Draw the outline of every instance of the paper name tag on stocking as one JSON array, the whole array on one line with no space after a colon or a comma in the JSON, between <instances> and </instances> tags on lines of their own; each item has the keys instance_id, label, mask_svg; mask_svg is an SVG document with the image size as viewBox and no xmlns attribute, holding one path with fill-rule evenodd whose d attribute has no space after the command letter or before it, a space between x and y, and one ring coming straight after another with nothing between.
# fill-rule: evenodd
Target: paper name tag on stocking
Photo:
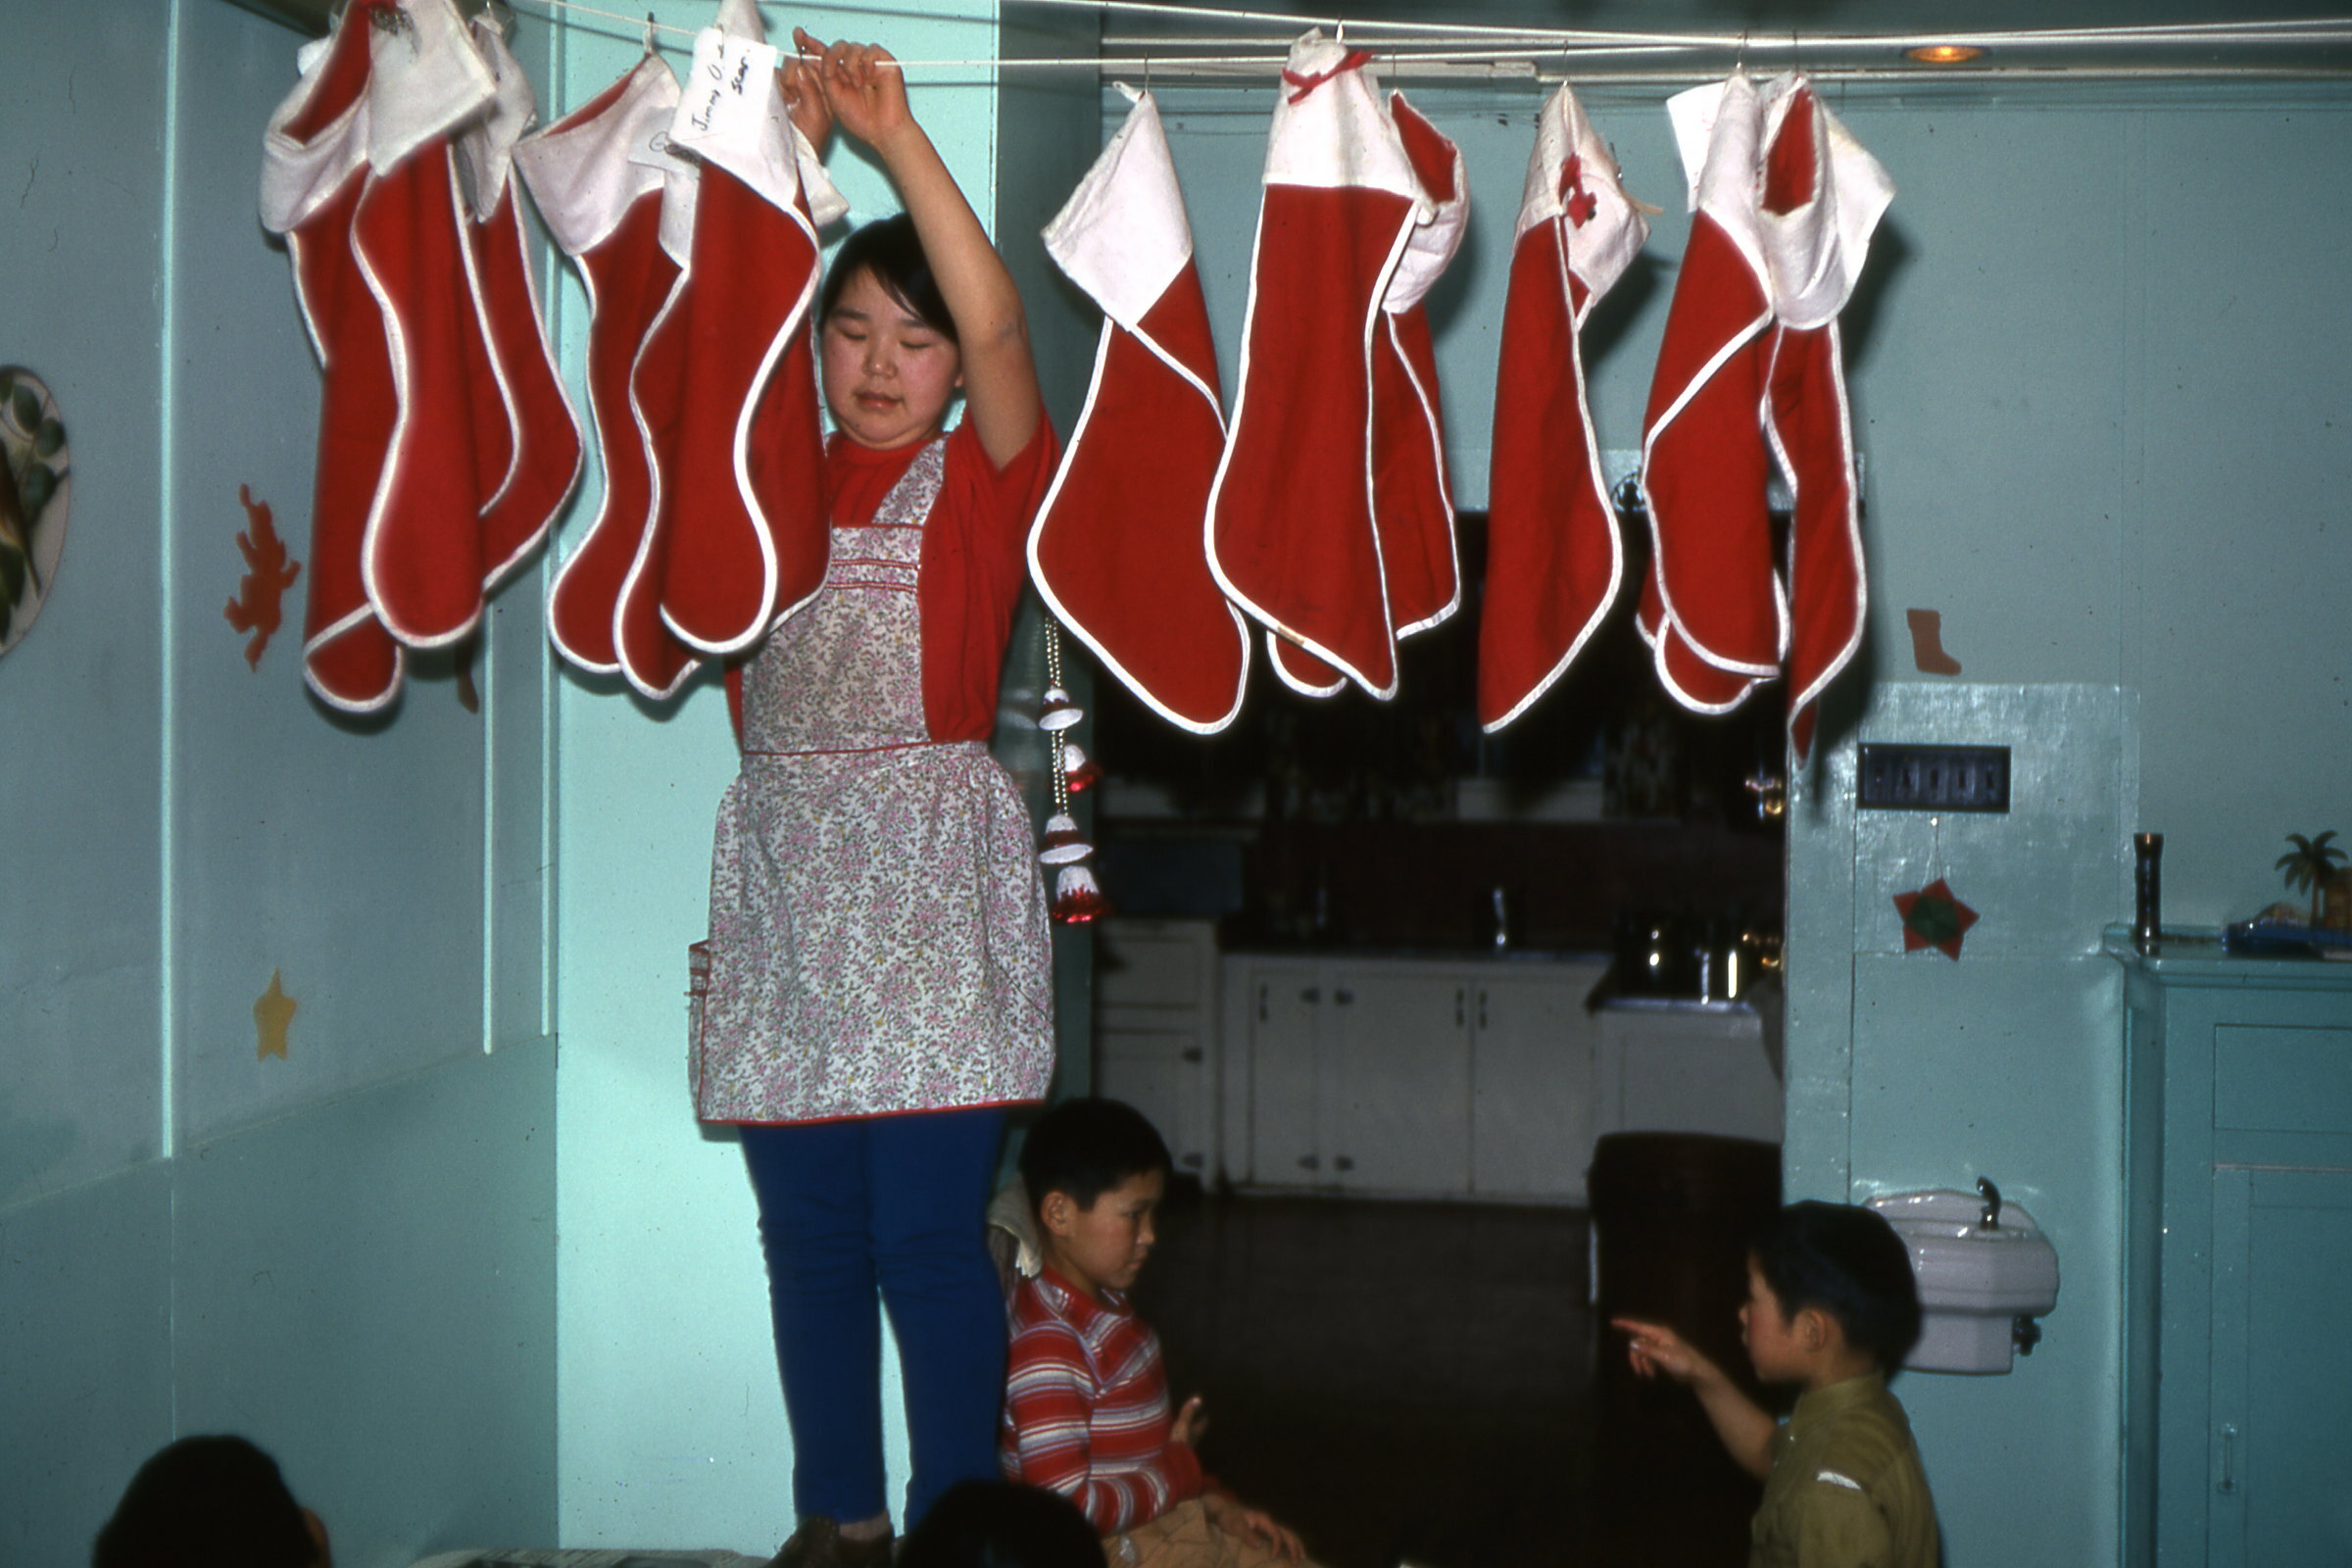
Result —
<instances>
[{"instance_id":1,"label":"paper name tag on stocking","mask_svg":"<svg viewBox=\"0 0 2352 1568\"><path fill-rule=\"evenodd\" d=\"M669 131L673 143L688 150L706 142L755 147L765 134L769 117L782 111L773 76L783 58L777 47L738 37L711 26L698 34L692 66L684 84L682 98Z\"/></svg>"}]
</instances>

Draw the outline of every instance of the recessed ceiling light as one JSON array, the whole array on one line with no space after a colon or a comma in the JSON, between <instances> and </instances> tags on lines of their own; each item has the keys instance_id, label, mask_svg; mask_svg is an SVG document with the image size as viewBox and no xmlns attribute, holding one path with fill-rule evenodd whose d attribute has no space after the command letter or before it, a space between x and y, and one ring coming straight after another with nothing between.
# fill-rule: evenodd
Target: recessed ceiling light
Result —
<instances>
[{"instance_id":1,"label":"recessed ceiling light","mask_svg":"<svg viewBox=\"0 0 2352 1568\"><path fill-rule=\"evenodd\" d=\"M1934 65L1956 65L1974 61L1984 56L1984 50L1977 46L1954 44L1937 44L1912 48L1905 51L1906 58L1916 62Z\"/></svg>"}]
</instances>

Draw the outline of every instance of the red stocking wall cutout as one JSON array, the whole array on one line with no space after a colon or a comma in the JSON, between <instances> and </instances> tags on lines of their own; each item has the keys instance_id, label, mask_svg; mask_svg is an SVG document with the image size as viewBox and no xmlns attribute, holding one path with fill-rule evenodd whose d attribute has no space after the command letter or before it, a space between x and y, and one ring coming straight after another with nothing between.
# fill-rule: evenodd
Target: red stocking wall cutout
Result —
<instances>
[{"instance_id":1,"label":"red stocking wall cutout","mask_svg":"<svg viewBox=\"0 0 2352 1568\"><path fill-rule=\"evenodd\" d=\"M1491 733L1513 721L1561 677L1596 629L1621 586L1624 552L1602 471L1585 388L1580 331L1593 305L1623 273L1647 237L1647 220L1621 187L1615 161L1564 84L1542 110L1519 215L1501 338L1491 475L1486 584L1480 637L1478 708L1481 724Z\"/></svg>"},{"instance_id":2,"label":"red stocking wall cutout","mask_svg":"<svg viewBox=\"0 0 2352 1568\"><path fill-rule=\"evenodd\" d=\"M1029 536L1031 575L1055 615L1148 705L1176 725L1203 735L1224 729L1240 711L1250 662L1247 625L1211 577L1201 522L1225 441L1213 343L1180 191L1156 106L1142 93L1125 122L1044 235L1055 263L1103 309L1104 320L1092 382L1067 453Z\"/></svg>"}]
</instances>

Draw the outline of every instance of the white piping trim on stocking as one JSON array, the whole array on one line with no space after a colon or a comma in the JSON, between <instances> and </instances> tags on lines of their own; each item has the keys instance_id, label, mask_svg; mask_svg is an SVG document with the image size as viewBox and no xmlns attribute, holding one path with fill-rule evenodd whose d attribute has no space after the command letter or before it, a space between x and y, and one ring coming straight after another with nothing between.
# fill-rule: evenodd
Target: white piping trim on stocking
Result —
<instances>
[{"instance_id":1,"label":"white piping trim on stocking","mask_svg":"<svg viewBox=\"0 0 2352 1568\"><path fill-rule=\"evenodd\" d=\"M556 517L570 501L580 482L586 466L586 445L580 413L547 344L539 292L529 259L526 232L519 210L520 202L511 181L504 197L523 259L521 273L533 326L533 337L545 359L547 383L553 387L574 435L575 453L569 476L541 518L509 559L485 570L485 593L492 591L509 579L550 537ZM496 339L489 340L494 363L504 364ZM517 465L521 458L521 442L518 424L516 445ZM504 496L506 486L502 484L498 496Z\"/></svg>"},{"instance_id":2,"label":"white piping trim on stocking","mask_svg":"<svg viewBox=\"0 0 2352 1568\"><path fill-rule=\"evenodd\" d=\"M385 612L378 578L378 559L385 548L382 523L403 466L399 460L416 391L412 382L411 345L388 288L357 235L361 220L380 187L380 180L371 182L354 212L354 254L366 284L381 311L394 382L396 416L362 535L361 564L364 591L378 619L397 641L420 649L442 648L465 638L479 622L482 612L478 567L471 577L472 611L458 623L434 633L406 631ZM464 252L463 201L454 161L444 140L435 155L440 161L440 185L447 194L454 240Z\"/></svg>"},{"instance_id":3,"label":"white piping trim on stocking","mask_svg":"<svg viewBox=\"0 0 2352 1568\"><path fill-rule=\"evenodd\" d=\"M644 576L662 503L662 468L657 458L653 432L636 393L635 381L647 347L682 298L690 275L681 268L661 307L655 312L631 356L626 383L627 402L639 434L650 478L646 520L628 569L614 601L614 645L624 678L642 695L657 702L672 696L697 667L699 661L689 657L668 686L657 686L641 674L631 661L625 630L625 611ZM664 186L663 227L669 216L669 195L675 187L673 182ZM675 637L661 616L657 595L657 620L665 632Z\"/></svg>"},{"instance_id":4,"label":"white piping trim on stocking","mask_svg":"<svg viewBox=\"0 0 2352 1568\"><path fill-rule=\"evenodd\" d=\"M588 400L589 416L582 433L596 444L599 453L602 482L597 513L578 542L558 566L548 594L547 623L550 640L564 658L578 667L601 675L621 672L616 619L614 629L615 658L611 663L589 659L564 640L554 605L570 573L614 515L610 464L603 461L607 445L592 386ZM578 270L587 297L591 338L599 308L599 294L594 270L582 266Z\"/></svg>"},{"instance_id":5,"label":"white piping trim on stocking","mask_svg":"<svg viewBox=\"0 0 2352 1568\"><path fill-rule=\"evenodd\" d=\"M1424 385L1410 356L1406 355L1396 333L1396 316L1383 312L1382 322L1390 345L1413 389L1429 438L1429 451L1435 466L1438 491L1445 515L1444 527L1450 569L1451 593L1449 599L1422 620L1393 628L1393 639L1396 641L1442 624L1459 610L1463 597L1456 518L1434 390Z\"/></svg>"},{"instance_id":6,"label":"white piping trim on stocking","mask_svg":"<svg viewBox=\"0 0 2352 1568\"><path fill-rule=\"evenodd\" d=\"M1769 677L1746 677L1746 683L1736 697L1722 703L1708 702L1688 691L1673 677L1668 664L1668 641L1678 637L1685 647L1695 650L1696 646L1680 626L1670 620L1663 621L1654 630L1636 615L1637 632L1652 652L1654 669L1661 684L1676 702L1690 710L1708 715L1718 715L1730 712L1742 706Z\"/></svg>"},{"instance_id":7,"label":"white piping trim on stocking","mask_svg":"<svg viewBox=\"0 0 2352 1568\"><path fill-rule=\"evenodd\" d=\"M1298 646L1269 627L1264 633L1268 663L1282 683L1300 695L1321 699L1334 696L1348 684L1345 674L1327 684L1318 685L1294 672L1285 661L1284 646Z\"/></svg>"}]
</instances>

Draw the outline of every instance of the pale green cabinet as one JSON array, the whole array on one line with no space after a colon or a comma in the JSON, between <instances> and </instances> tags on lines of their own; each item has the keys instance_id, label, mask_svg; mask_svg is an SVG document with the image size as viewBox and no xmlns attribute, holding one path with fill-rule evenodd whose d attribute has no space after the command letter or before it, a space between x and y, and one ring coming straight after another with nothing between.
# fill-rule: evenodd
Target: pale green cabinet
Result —
<instances>
[{"instance_id":1,"label":"pale green cabinet","mask_svg":"<svg viewBox=\"0 0 2352 1568\"><path fill-rule=\"evenodd\" d=\"M2352 1403L2352 964L2223 957L2213 941L2169 937L2157 956L2143 958L2114 932L2108 946L2127 966L2126 1561L2132 1568L2352 1563L2352 1466L2342 1430Z\"/></svg>"}]
</instances>

